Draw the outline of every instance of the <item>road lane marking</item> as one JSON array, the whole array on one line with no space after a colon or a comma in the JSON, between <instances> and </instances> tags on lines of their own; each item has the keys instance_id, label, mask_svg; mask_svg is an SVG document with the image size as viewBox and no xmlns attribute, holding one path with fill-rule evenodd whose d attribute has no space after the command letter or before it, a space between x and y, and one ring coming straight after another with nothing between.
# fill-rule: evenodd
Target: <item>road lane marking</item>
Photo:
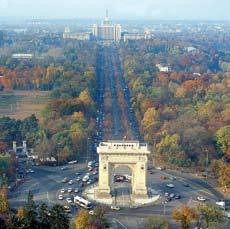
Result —
<instances>
[{"instance_id":1,"label":"road lane marking","mask_svg":"<svg viewBox=\"0 0 230 229\"><path fill-rule=\"evenodd\" d=\"M120 225L124 228L127 229L127 227L118 220L115 218L113 218L113 222L114 221Z\"/></svg>"}]
</instances>

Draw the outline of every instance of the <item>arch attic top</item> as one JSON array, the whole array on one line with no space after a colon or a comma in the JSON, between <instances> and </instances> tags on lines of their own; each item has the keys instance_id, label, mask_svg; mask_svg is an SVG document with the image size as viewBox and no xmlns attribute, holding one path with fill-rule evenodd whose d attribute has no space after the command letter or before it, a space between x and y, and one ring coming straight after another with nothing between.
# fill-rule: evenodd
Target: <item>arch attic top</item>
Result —
<instances>
[{"instance_id":1,"label":"arch attic top","mask_svg":"<svg viewBox=\"0 0 230 229\"><path fill-rule=\"evenodd\" d=\"M146 154L146 155L150 154L150 152L148 148L148 144L146 143L141 143L138 141L126 141L120 140L122 141L114 140L110 140L106 142L101 142L97 148L97 153L100 154L129 154L140 155Z\"/></svg>"}]
</instances>

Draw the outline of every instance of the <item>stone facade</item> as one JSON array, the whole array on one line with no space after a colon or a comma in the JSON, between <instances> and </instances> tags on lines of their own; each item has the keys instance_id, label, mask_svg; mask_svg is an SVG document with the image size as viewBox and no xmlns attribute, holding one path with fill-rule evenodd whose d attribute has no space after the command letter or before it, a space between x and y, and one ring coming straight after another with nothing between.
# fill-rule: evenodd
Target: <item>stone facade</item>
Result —
<instances>
[{"instance_id":1,"label":"stone facade","mask_svg":"<svg viewBox=\"0 0 230 229\"><path fill-rule=\"evenodd\" d=\"M113 184L114 180L113 176L115 168L122 165L128 166L132 172L132 198L148 198L146 177L147 175L147 164L148 156L150 152L146 143L141 143L137 141L109 141L107 142L101 142L97 148L97 152L99 155L99 183L97 192L98 198L111 198L111 188Z\"/></svg>"}]
</instances>

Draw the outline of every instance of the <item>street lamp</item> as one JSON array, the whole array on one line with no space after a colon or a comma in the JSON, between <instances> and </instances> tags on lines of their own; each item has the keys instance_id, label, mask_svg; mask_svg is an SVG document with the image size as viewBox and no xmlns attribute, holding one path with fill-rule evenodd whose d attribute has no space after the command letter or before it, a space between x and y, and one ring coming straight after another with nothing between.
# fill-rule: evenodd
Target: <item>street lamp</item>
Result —
<instances>
[{"instance_id":1,"label":"street lamp","mask_svg":"<svg viewBox=\"0 0 230 229\"><path fill-rule=\"evenodd\" d=\"M60 152L59 151L61 143L59 141L58 146L58 156L57 154L58 158L57 157L58 160L58 168L59 166L59 162Z\"/></svg>"},{"instance_id":2,"label":"street lamp","mask_svg":"<svg viewBox=\"0 0 230 229\"><path fill-rule=\"evenodd\" d=\"M89 147L88 142L90 139L88 136L87 141L87 152L86 163L88 163L89 157Z\"/></svg>"}]
</instances>

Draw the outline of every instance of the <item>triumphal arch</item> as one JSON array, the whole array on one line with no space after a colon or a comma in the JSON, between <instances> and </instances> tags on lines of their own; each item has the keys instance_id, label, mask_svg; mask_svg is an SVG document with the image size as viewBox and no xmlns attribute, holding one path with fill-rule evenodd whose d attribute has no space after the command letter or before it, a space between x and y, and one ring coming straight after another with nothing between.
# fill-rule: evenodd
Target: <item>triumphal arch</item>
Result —
<instances>
[{"instance_id":1,"label":"triumphal arch","mask_svg":"<svg viewBox=\"0 0 230 229\"><path fill-rule=\"evenodd\" d=\"M148 156L150 153L147 143L141 143L138 141L119 141L112 140L105 142L101 142L97 148L97 152L99 155L99 182L97 192L97 198L112 198L111 194L112 186L114 181L113 172L118 166L126 166L130 168L132 172L131 182L132 184L132 198L148 198L147 185L147 179L146 181L147 173L147 166Z\"/></svg>"}]
</instances>

